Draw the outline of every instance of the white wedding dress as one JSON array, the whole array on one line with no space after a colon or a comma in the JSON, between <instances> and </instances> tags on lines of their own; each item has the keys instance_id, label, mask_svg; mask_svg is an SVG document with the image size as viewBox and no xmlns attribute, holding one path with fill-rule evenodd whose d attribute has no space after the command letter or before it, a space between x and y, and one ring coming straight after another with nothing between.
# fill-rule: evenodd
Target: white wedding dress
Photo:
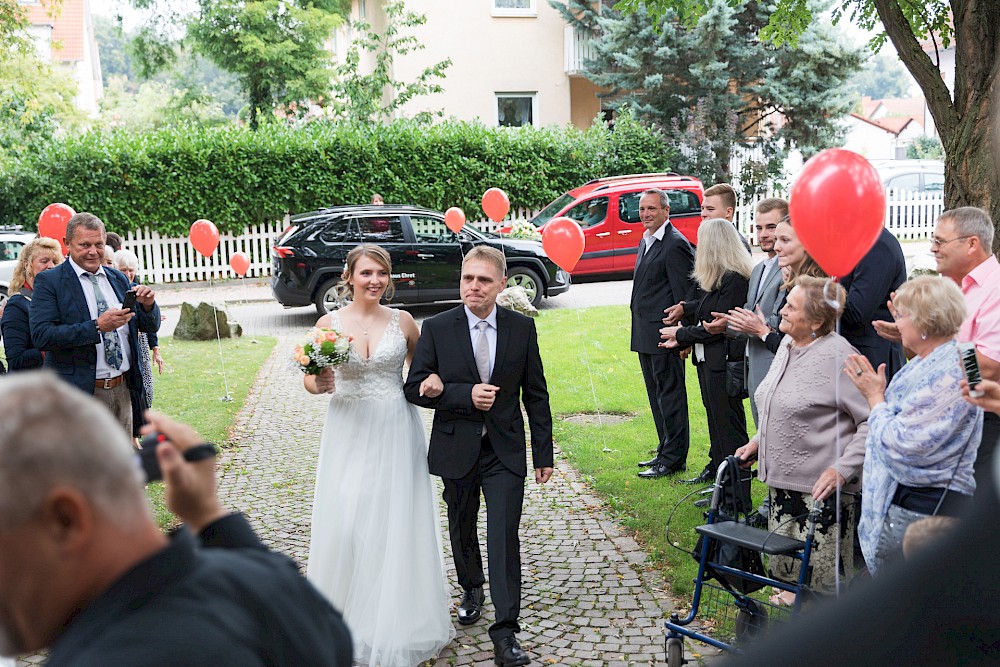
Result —
<instances>
[{"instance_id":1,"label":"white wedding dress","mask_svg":"<svg viewBox=\"0 0 1000 667\"><path fill-rule=\"evenodd\" d=\"M399 326L399 311L393 311L387 330L369 359L362 359L352 347L348 362L336 368L336 388L327 411L318 463L307 577L343 614L353 638L355 663L384 667L412 667L435 656L455 635L450 613L450 597L446 585L432 481L428 472L425 430L417 408L406 401L402 389L402 370L407 349L405 338ZM339 319L334 311L331 326L339 329Z\"/></svg>"}]
</instances>

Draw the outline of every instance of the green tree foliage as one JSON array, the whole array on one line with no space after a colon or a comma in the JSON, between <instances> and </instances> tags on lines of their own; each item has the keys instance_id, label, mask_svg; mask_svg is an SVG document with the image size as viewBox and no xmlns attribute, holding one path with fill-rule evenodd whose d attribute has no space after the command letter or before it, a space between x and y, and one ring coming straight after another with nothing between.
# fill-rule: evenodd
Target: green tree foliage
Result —
<instances>
[{"instance_id":1,"label":"green tree foliage","mask_svg":"<svg viewBox=\"0 0 1000 667\"><path fill-rule=\"evenodd\" d=\"M899 57L921 88L945 151L945 205L949 208L967 205L988 209L1000 231L1000 152L995 126L995 92L1000 71L1000 3L995 0L836 0L835 19L846 17L863 28L879 31L870 44L875 51L887 41L891 41ZM776 43L803 41L817 10L805 0L777 0L776 8L760 36ZM677 11L689 20L707 10L713 0L620 0L617 6L633 11L643 8L655 13ZM951 90L942 78L940 50L954 47L955 77ZM1000 236L995 236L994 251L1000 251Z\"/></svg>"},{"instance_id":2,"label":"green tree foliage","mask_svg":"<svg viewBox=\"0 0 1000 667\"><path fill-rule=\"evenodd\" d=\"M407 10L402 1L394 0L384 5L387 22L384 32L380 34L373 31L371 25L362 20L354 22L352 27L358 34L348 49L344 63L336 67L332 117L367 123L388 121L408 102L418 96L442 92L443 88L437 81L445 77L445 69L451 65L451 58L425 68L412 83L393 79L393 64L396 56L403 55L426 48L414 36L402 34L404 30L422 25L426 22L426 16ZM362 53L373 54L374 65L368 73L362 64ZM421 121L431 116L441 116L440 112L434 114L423 114Z\"/></svg>"},{"instance_id":3,"label":"green tree foliage","mask_svg":"<svg viewBox=\"0 0 1000 667\"><path fill-rule=\"evenodd\" d=\"M904 67L895 55L885 51L882 51L868 59L863 68L852 78L851 85L859 95L871 97L872 99L903 98L910 96L910 79Z\"/></svg>"},{"instance_id":4,"label":"green tree foliage","mask_svg":"<svg viewBox=\"0 0 1000 667\"><path fill-rule=\"evenodd\" d=\"M70 76L41 61L32 53L9 56L0 62L0 162L25 155L37 149L38 145L52 139L60 129L65 130L74 128L83 122L83 115L75 106L73 101L77 90L76 85Z\"/></svg>"},{"instance_id":5,"label":"green tree foliage","mask_svg":"<svg viewBox=\"0 0 1000 667\"><path fill-rule=\"evenodd\" d=\"M183 21L167 0L131 0L134 6L150 10L149 19L134 40L134 49L145 74L160 70L177 58L175 33L179 24L184 23L187 41L194 50L237 78L246 98L251 129L258 129L261 113L268 113L278 106L322 98L328 94L333 70L330 54L324 45L340 22L345 3L341 0L198 0L196 13Z\"/></svg>"},{"instance_id":6,"label":"green tree foliage","mask_svg":"<svg viewBox=\"0 0 1000 667\"><path fill-rule=\"evenodd\" d=\"M794 144L807 155L839 142L841 132L834 120L850 111L851 103L845 84L860 65L860 53L838 39L831 27L818 22L808 28L809 38L798 49L761 43L756 37L769 20L769 6L756 2L708 0L704 11L695 16L672 6L655 16L642 7L625 14L605 8L598 14L586 0L550 1L569 22L596 35L594 60L585 63L587 78L608 89L612 107L628 103L642 119L663 129L669 141L679 146L683 155L679 167L707 181L728 180L732 147L752 144L762 149L770 166L779 161L784 147ZM780 116L784 120L775 131L764 130L764 125Z\"/></svg>"},{"instance_id":7,"label":"green tree foliage","mask_svg":"<svg viewBox=\"0 0 1000 667\"><path fill-rule=\"evenodd\" d=\"M907 148L907 158L912 159L943 159L944 155L943 146L938 138L926 136L922 136L915 139Z\"/></svg>"},{"instance_id":8,"label":"green tree foliage","mask_svg":"<svg viewBox=\"0 0 1000 667\"><path fill-rule=\"evenodd\" d=\"M31 219L47 204L60 200L79 210L88 210L113 223L116 229L151 228L168 235L183 235L197 218L211 218L222 230L239 231L246 225L281 219L285 213L303 212L331 205L368 202L372 191L382 192L388 202L414 203L441 210L457 204L473 219L482 215L480 200L485 189L495 186L507 191L515 208L540 208L568 189L609 173L669 171L675 156L658 133L645 129L624 113L613 132L599 124L585 131L568 128L522 128L515 132L474 123L450 122L428 124L402 120L389 124L313 123L292 127L282 124L263 124L256 133L234 125L220 128L170 128L147 133L93 132L44 145L0 177L0 224Z\"/></svg>"}]
</instances>

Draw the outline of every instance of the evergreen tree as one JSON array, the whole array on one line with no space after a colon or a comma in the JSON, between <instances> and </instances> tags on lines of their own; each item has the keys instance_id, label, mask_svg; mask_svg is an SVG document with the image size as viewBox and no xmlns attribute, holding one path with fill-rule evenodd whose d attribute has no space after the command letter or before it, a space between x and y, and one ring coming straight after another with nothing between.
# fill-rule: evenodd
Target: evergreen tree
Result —
<instances>
[{"instance_id":1,"label":"evergreen tree","mask_svg":"<svg viewBox=\"0 0 1000 667\"><path fill-rule=\"evenodd\" d=\"M756 37L769 20L768 6L743 0L707 0L704 13L690 21L670 9L654 20L643 8L624 15L605 6L598 14L586 0L549 1L571 24L595 34L595 58L585 63L587 77L607 90L611 107L631 106L642 119L662 129L670 141L676 143L682 155L679 167L707 181L730 180L729 167L733 146L752 144L761 148L773 166L792 143L807 155L837 143L841 135L835 120L850 111L852 101L845 84L860 66L860 53L839 41L830 27L817 24L809 27L809 39L802 39L800 49L763 43Z\"/></svg>"}]
</instances>

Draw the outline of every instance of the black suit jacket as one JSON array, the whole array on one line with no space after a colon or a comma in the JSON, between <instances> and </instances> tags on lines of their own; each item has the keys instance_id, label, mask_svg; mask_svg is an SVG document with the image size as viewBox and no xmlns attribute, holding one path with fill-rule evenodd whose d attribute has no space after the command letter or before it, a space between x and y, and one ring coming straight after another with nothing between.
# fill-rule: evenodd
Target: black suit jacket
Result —
<instances>
[{"instance_id":1,"label":"black suit jacket","mask_svg":"<svg viewBox=\"0 0 1000 667\"><path fill-rule=\"evenodd\" d=\"M890 295L907 279L904 255L899 242L888 230L883 229L874 246L857 265L854 270L842 279L841 284L847 292L846 307L841 319L841 331L843 336L878 368L879 364L886 363L887 380L906 363L902 345L888 341L878 336L872 324L873 320L894 321L886 305Z\"/></svg>"},{"instance_id":2,"label":"black suit jacket","mask_svg":"<svg viewBox=\"0 0 1000 667\"><path fill-rule=\"evenodd\" d=\"M528 415L534 468L553 467L552 423L546 383L533 319L497 306L497 344L491 383L500 387L492 408L485 413L473 407L471 396L472 387L481 382L475 360L465 307L460 306L424 321L404 390L410 403L435 410L428 455L429 470L432 474L451 479L463 478L478 460L482 428L485 423L492 447L505 467L523 477L527 475L524 422L521 413L521 400ZM431 373L439 374L444 384L444 392L435 399L419 395L419 385Z\"/></svg>"},{"instance_id":3,"label":"black suit jacket","mask_svg":"<svg viewBox=\"0 0 1000 667\"><path fill-rule=\"evenodd\" d=\"M30 297L31 291L23 287L20 292L11 296L6 305L0 324L6 357L12 371L29 369L41 366L43 362L41 351L33 345L30 333L29 316L31 301Z\"/></svg>"},{"instance_id":4,"label":"black suit jacket","mask_svg":"<svg viewBox=\"0 0 1000 667\"><path fill-rule=\"evenodd\" d=\"M695 314L698 325L681 327L677 332L677 340L682 348L698 343L705 345L705 365L712 370L725 371L727 357L734 360L743 359L745 346L743 341L726 338L725 334L712 334L705 330L701 322L713 320L712 312L726 312L744 304L748 290L748 279L735 272L726 273L716 290L704 294L698 302L698 308ZM695 365L701 365L693 355L692 360Z\"/></svg>"},{"instance_id":5,"label":"black suit jacket","mask_svg":"<svg viewBox=\"0 0 1000 667\"><path fill-rule=\"evenodd\" d=\"M44 366L57 372L60 377L89 394L95 391L97 348L100 336L89 310L81 282L69 261L36 275L29 316L32 340L36 347L46 352ZM131 350L126 378L134 403L144 395L138 360L139 347L138 332L156 333L160 325L160 313L156 303L147 313L142 306L137 306L136 315L128 323L128 337ZM131 285L125 275L110 267L104 266L107 277L119 300L123 300Z\"/></svg>"},{"instance_id":6,"label":"black suit jacket","mask_svg":"<svg viewBox=\"0 0 1000 667\"><path fill-rule=\"evenodd\" d=\"M658 346L661 341L659 329L663 327L664 310L696 295L691 275L694 264L694 250L688 241L668 222L661 241L656 241L640 262L635 271L631 299L631 350L638 353L653 354L677 353ZM745 288L740 303L746 293Z\"/></svg>"}]
</instances>

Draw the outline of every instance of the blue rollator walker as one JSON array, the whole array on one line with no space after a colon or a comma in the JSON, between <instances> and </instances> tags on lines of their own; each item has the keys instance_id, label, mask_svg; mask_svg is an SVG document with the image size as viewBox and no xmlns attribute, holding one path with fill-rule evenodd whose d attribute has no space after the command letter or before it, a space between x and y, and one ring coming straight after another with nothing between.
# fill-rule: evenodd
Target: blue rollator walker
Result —
<instances>
[{"instance_id":1,"label":"blue rollator walker","mask_svg":"<svg viewBox=\"0 0 1000 667\"><path fill-rule=\"evenodd\" d=\"M699 562L691 609L687 617L682 619L675 611L666 623L665 647L668 667L680 667L689 661L684 656L684 636L732 653L743 652L738 643L752 638L768 627L768 606L775 612L789 613L772 604L750 597L751 593L767 585L796 595L791 614L797 613L810 579L811 572L809 562L820 505L815 503L809 514L806 541L788 538L746 524L748 500L743 500L740 491L740 460L730 455L719 467L706 523L695 528L701 536L693 554ZM696 618L705 591L717 593L735 606L735 641L730 644L688 627ZM801 561L798 582L791 584L765 575L760 554L788 556ZM713 578L718 585L709 582Z\"/></svg>"}]
</instances>

